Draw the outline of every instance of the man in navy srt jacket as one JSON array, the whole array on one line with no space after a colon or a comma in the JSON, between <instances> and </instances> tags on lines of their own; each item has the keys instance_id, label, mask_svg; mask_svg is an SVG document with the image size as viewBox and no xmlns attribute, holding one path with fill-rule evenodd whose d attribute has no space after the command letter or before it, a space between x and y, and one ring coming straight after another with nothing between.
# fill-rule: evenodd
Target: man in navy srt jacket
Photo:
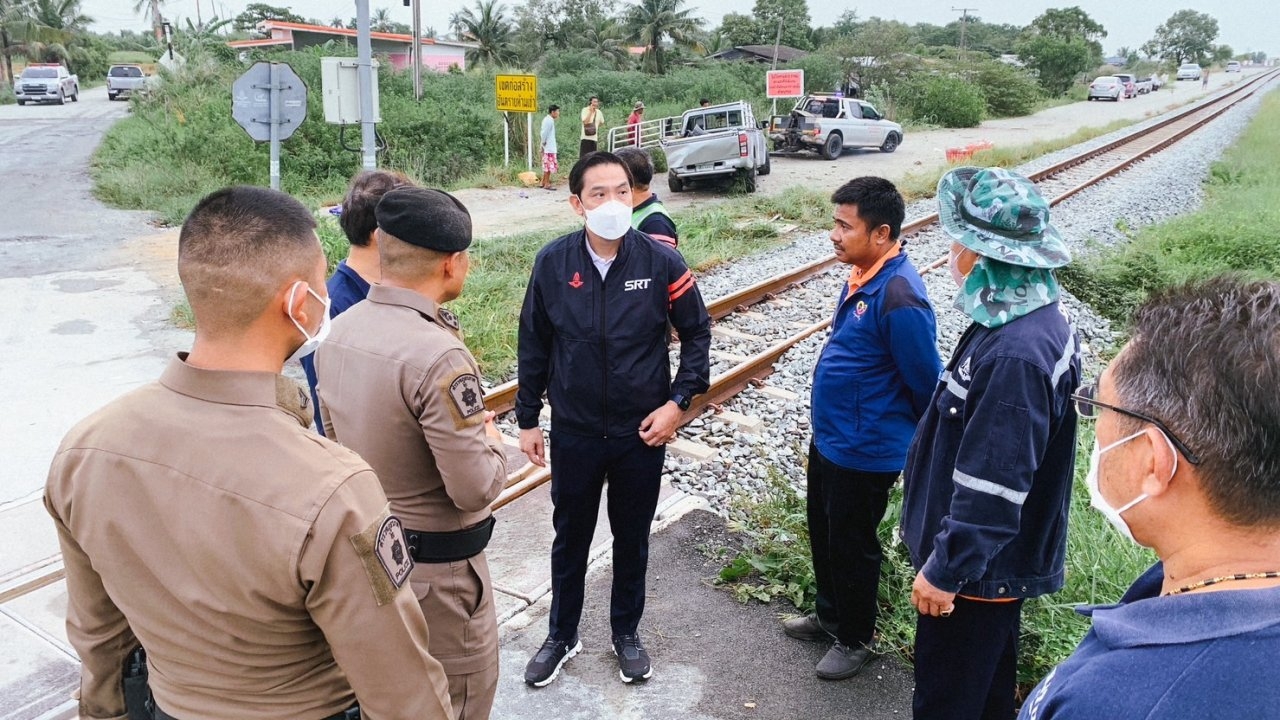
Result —
<instances>
[{"instance_id":1,"label":"man in navy srt jacket","mask_svg":"<svg viewBox=\"0 0 1280 720\"><path fill-rule=\"evenodd\" d=\"M538 688L552 682L565 662L582 649L578 634L588 556L603 487L608 480L608 511L613 538L612 635L623 683L651 677L651 663L637 632L644 605L649 530L657 502L665 450L693 396L708 390L710 319L690 270L676 251L631 228L630 178L626 165L615 155L599 151L582 157L570 172L571 207L585 219L585 229L554 240L537 255L520 316L517 411L521 448L535 465L545 466L545 449L539 418L544 391L554 411L550 434L555 538L552 550L552 603L549 636L526 667L525 681ZM667 347L669 321L680 337L680 365L673 381Z\"/></svg>"}]
</instances>

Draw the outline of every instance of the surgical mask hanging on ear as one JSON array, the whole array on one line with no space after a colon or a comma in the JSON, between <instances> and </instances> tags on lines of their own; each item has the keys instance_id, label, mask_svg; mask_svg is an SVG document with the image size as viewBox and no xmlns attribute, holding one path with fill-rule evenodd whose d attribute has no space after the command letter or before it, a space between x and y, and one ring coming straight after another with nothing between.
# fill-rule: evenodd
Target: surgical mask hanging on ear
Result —
<instances>
[{"instance_id":1,"label":"surgical mask hanging on ear","mask_svg":"<svg viewBox=\"0 0 1280 720\"><path fill-rule=\"evenodd\" d=\"M593 209L584 209L586 217L586 227L600 237L607 240L617 240L623 237L631 226L632 208L624 203L616 200L610 200Z\"/></svg>"},{"instance_id":2,"label":"surgical mask hanging on ear","mask_svg":"<svg viewBox=\"0 0 1280 720\"><path fill-rule=\"evenodd\" d=\"M1102 513L1113 527L1131 542L1137 542L1122 514L1150 496L1144 492L1119 508L1113 508L1101 494L1098 475L1100 460L1102 454L1146 433L1144 429L1103 447L1099 448L1095 437L1089 468L1085 480L1090 498L1090 505ZM1174 455L1174 474L1177 469L1177 453L1172 444L1162 432L1161 436L1165 439Z\"/></svg>"},{"instance_id":3,"label":"surgical mask hanging on ear","mask_svg":"<svg viewBox=\"0 0 1280 720\"><path fill-rule=\"evenodd\" d=\"M290 312L290 319L304 337L304 342L286 361L286 363L298 360L315 352L328 335L330 331L330 298L320 296L308 287L307 292L323 304L323 312L321 324L314 335L310 335ZM290 308L292 308L296 291L301 281L294 284L290 291L288 303Z\"/></svg>"}]
</instances>

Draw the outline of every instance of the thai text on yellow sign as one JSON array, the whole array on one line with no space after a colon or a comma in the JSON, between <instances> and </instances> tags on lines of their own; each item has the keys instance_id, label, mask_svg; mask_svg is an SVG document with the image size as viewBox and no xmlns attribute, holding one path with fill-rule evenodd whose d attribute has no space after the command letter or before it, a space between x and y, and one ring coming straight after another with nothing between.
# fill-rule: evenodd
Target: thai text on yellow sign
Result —
<instances>
[{"instance_id":1,"label":"thai text on yellow sign","mask_svg":"<svg viewBox=\"0 0 1280 720\"><path fill-rule=\"evenodd\" d=\"M533 75L497 75L495 79L496 83L496 91L497 107L498 111L529 113L534 113L538 111L537 100L537 77Z\"/></svg>"}]
</instances>

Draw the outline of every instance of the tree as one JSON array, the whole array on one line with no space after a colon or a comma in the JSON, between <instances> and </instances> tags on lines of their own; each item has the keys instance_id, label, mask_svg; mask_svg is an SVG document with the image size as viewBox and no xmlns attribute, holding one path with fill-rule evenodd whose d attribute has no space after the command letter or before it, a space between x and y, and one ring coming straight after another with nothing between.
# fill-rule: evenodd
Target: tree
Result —
<instances>
[{"instance_id":1,"label":"tree","mask_svg":"<svg viewBox=\"0 0 1280 720\"><path fill-rule=\"evenodd\" d=\"M682 7L686 0L640 0L637 5L629 7L626 14L626 25L632 37L645 47L644 62L655 74L662 74L665 70L663 59L663 42L668 38L679 44L690 45L696 41L702 21L694 16L692 9Z\"/></svg>"},{"instance_id":2,"label":"tree","mask_svg":"<svg viewBox=\"0 0 1280 720\"><path fill-rule=\"evenodd\" d=\"M162 17L160 7L166 0L135 0L133 7L133 12L138 13L144 13L150 16L153 32L157 40L163 40Z\"/></svg>"},{"instance_id":3,"label":"tree","mask_svg":"<svg viewBox=\"0 0 1280 720\"><path fill-rule=\"evenodd\" d=\"M299 23L304 22L304 18L292 12L289 8L269 5L265 3L255 3L248 4L243 12L236 16L233 21L234 29L240 31L255 31L261 22L267 20L276 20Z\"/></svg>"},{"instance_id":4,"label":"tree","mask_svg":"<svg viewBox=\"0 0 1280 720\"><path fill-rule=\"evenodd\" d=\"M474 65L496 65L507 61L512 55L511 45L513 29L504 5L499 4L499 0L476 0L475 9L465 7L457 17L461 27L461 34L470 37L478 46L467 51L467 63Z\"/></svg>"},{"instance_id":5,"label":"tree","mask_svg":"<svg viewBox=\"0 0 1280 720\"><path fill-rule=\"evenodd\" d=\"M1155 36L1142 47L1146 54L1159 57L1163 60L1179 64L1190 61L1202 62L1211 56L1214 40L1218 37L1219 29L1217 21L1211 16L1188 9L1176 12L1167 21L1156 28Z\"/></svg>"},{"instance_id":6,"label":"tree","mask_svg":"<svg viewBox=\"0 0 1280 720\"><path fill-rule=\"evenodd\" d=\"M581 47L591 51L603 59L614 69L618 70L626 68L631 64L631 58L624 36L624 31L615 20L605 17L599 17L589 23L578 44Z\"/></svg>"},{"instance_id":7,"label":"tree","mask_svg":"<svg viewBox=\"0 0 1280 720\"><path fill-rule=\"evenodd\" d=\"M764 44L759 25L753 17L736 13L728 13L723 18L720 26L717 31L724 38L725 46L730 47L757 44Z\"/></svg>"},{"instance_id":8,"label":"tree","mask_svg":"<svg viewBox=\"0 0 1280 720\"><path fill-rule=\"evenodd\" d=\"M395 23L391 18L389 8L383 7L376 10L371 14L370 21L370 27L371 31L389 33L395 30Z\"/></svg>"},{"instance_id":9,"label":"tree","mask_svg":"<svg viewBox=\"0 0 1280 720\"><path fill-rule=\"evenodd\" d=\"M807 50L812 48L809 42L811 30L809 13L806 0L755 0L753 15L760 30L767 40L767 44L772 44L778 35L779 23L781 23L781 44Z\"/></svg>"},{"instance_id":10,"label":"tree","mask_svg":"<svg viewBox=\"0 0 1280 720\"><path fill-rule=\"evenodd\" d=\"M81 13L80 0L34 0L31 7L35 21L40 25L47 28L64 31L69 35L86 31L93 19Z\"/></svg>"},{"instance_id":11,"label":"tree","mask_svg":"<svg viewBox=\"0 0 1280 720\"><path fill-rule=\"evenodd\" d=\"M4 76L11 85L14 80L12 60L13 55L21 55L26 53L25 39L34 34L38 26L31 11L29 0L0 0L0 54L3 60Z\"/></svg>"},{"instance_id":12,"label":"tree","mask_svg":"<svg viewBox=\"0 0 1280 720\"><path fill-rule=\"evenodd\" d=\"M541 50L549 46L568 48L580 45L580 40L589 27L614 15L615 0L528 0L515 8L516 30L521 43L530 45Z\"/></svg>"},{"instance_id":13,"label":"tree","mask_svg":"<svg viewBox=\"0 0 1280 720\"><path fill-rule=\"evenodd\" d=\"M1016 51L1023 62L1038 73L1041 86L1052 95L1061 95L1070 88L1077 75L1099 65L1102 59L1101 38L1106 36L1106 30L1078 7L1051 9L1034 19L1016 46Z\"/></svg>"}]
</instances>

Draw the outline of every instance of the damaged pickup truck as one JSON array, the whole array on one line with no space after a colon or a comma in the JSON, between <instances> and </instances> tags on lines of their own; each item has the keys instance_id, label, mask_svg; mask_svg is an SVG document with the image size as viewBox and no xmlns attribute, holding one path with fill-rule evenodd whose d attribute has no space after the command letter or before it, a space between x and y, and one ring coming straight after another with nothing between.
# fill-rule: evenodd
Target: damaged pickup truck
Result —
<instances>
[{"instance_id":1,"label":"damaged pickup truck","mask_svg":"<svg viewBox=\"0 0 1280 720\"><path fill-rule=\"evenodd\" d=\"M810 95L801 98L789 114L772 116L769 128L769 136L776 152L797 152L810 149L829 161L838 158L846 147L873 147L887 153L894 152L904 139L901 125L885 119L872 105L854 98L820 95Z\"/></svg>"}]
</instances>

